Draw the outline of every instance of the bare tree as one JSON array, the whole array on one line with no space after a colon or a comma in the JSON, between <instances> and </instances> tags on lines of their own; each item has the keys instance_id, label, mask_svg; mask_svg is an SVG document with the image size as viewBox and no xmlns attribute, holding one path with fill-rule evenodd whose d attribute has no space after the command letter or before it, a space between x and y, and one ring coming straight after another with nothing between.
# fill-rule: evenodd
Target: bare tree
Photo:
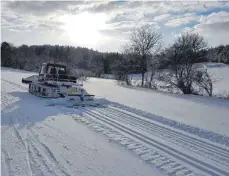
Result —
<instances>
[{"instance_id":1,"label":"bare tree","mask_svg":"<svg viewBox=\"0 0 229 176\"><path fill-rule=\"evenodd\" d=\"M213 90L213 81L211 77L208 73L207 70L203 70L205 71L197 71L195 78L195 80L194 80L196 84L199 88L204 90L205 91L206 91L209 96L212 96Z\"/></svg>"},{"instance_id":2,"label":"bare tree","mask_svg":"<svg viewBox=\"0 0 229 176\"><path fill-rule=\"evenodd\" d=\"M161 35L158 33L154 31L149 27L145 26L139 28L134 31L133 32L131 36L131 41L130 39L131 44L130 44L134 51L141 59L141 66L142 82L141 84L143 87L144 83L144 75L147 70L147 57L149 57L152 53L153 50L159 42L161 38Z\"/></svg>"},{"instance_id":3,"label":"bare tree","mask_svg":"<svg viewBox=\"0 0 229 176\"><path fill-rule=\"evenodd\" d=\"M116 59L113 66L113 73L114 73L117 80L122 82L123 80L127 85L131 85L131 81L129 77L129 74L133 72L137 69L138 69L139 65L136 61L139 61L135 58L137 57L133 51L133 47L132 49L128 44L126 44L121 47L122 57L119 57L119 59Z\"/></svg>"},{"instance_id":4,"label":"bare tree","mask_svg":"<svg viewBox=\"0 0 229 176\"><path fill-rule=\"evenodd\" d=\"M199 55L200 51L206 47L206 44L203 38L197 34L190 34L186 33L179 37L171 47L167 49L166 54L167 63L171 72L172 73L167 73L165 77L164 75L164 80L179 89L185 94L190 94L194 92L193 87L193 83L195 79L195 75L196 70L193 66L194 63L199 62L197 61L203 57Z\"/></svg>"},{"instance_id":5,"label":"bare tree","mask_svg":"<svg viewBox=\"0 0 229 176\"><path fill-rule=\"evenodd\" d=\"M156 73L160 67L162 59L161 56L163 56L159 54L161 50L162 46L161 43L158 42L158 43L154 50L152 55L151 56L150 58L149 56L149 61L148 65L150 69L151 73L150 75L149 84L148 86L151 88L152 86L153 79ZM155 84L154 87L155 89Z\"/></svg>"}]
</instances>

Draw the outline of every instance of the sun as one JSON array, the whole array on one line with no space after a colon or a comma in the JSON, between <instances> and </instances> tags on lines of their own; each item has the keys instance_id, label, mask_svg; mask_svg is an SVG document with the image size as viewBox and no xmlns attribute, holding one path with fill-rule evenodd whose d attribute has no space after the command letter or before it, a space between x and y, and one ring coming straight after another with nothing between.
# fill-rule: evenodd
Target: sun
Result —
<instances>
[{"instance_id":1,"label":"sun","mask_svg":"<svg viewBox=\"0 0 229 176\"><path fill-rule=\"evenodd\" d=\"M103 29L105 26L106 19L106 15L102 14L92 14L85 12L77 15L65 15L60 17L61 22L65 24L62 27L66 34L69 38L71 40L75 43L79 45L89 46L96 45L101 40L103 36L100 34L99 30Z\"/></svg>"}]
</instances>

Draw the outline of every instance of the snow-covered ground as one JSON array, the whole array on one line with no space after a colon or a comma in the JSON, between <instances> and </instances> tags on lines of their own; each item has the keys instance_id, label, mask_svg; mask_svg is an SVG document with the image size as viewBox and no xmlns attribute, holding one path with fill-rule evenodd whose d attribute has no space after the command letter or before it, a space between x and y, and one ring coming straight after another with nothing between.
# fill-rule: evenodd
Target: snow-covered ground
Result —
<instances>
[{"instance_id":1,"label":"snow-covered ground","mask_svg":"<svg viewBox=\"0 0 229 176\"><path fill-rule=\"evenodd\" d=\"M108 80L91 78L85 83L85 87L89 93L95 94L97 98L103 98L106 103L101 107L86 107L70 108L63 106L45 106L49 100L36 97L27 93L27 85L21 84L21 78L34 74L27 72L2 67L1 74L1 138L2 142L1 161L2 175L102 175L178 175L182 176L207 175L229 175L229 104L228 100L204 97L177 95L146 90L122 87L113 80Z\"/></svg>"},{"instance_id":2,"label":"snow-covered ground","mask_svg":"<svg viewBox=\"0 0 229 176\"><path fill-rule=\"evenodd\" d=\"M86 84L85 82L85 87L89 92L102 98L108 99L111 101L115 102L151 113L156 116L160 116L178 122L198 127L202 129L207 129L214 132L229 136L229 101L225 99L221 99L210 97L205 97L190 95L182 95L163 92L159 92L151 90L140 88L135 88L123 87L117 84L116 81L103 79L91 78ZM162 119L162 121L166 119Z\"/></svg>"},{"instance_id":3,"label":"snow-covered ground","mask_svg":"<svg viewBox=\"0 0 229 176\"><path fill-rule=\"evenodd\" d=\"M80 114L80 111L75 112L68 109L63 109L56 107L45 106L46 100L42 100L27 93L27 86L20 83L22 77L27 76L32 74L26 72L3 68L1 78L1 128L2 162L1 166L2 170L1 175L8 176L30 176L35 175L39 176L64 175L69 175L73 176L78 175L105 175L117 175L121 176L126 175L143 175L147 176L152 175L163 175L149 165L143 162L138 158L126 150L110 142L100 134L94 132L85 126L77 122L75 118L75 114Z\"/></svg>"},{"instance_id":4,"label":"snow-covered ground","mask_svg":"<svg viewBox=\"0 0 229 176\"><path fill-rule=\"evenodd\" d=\"M198 68L207 69L208 72L212 79L213 83L213 95L219 97L225 97L229 96L229 65L228 65L221 63L214 63L208 62L210 63L199 63L194 65ZM170 88L167 88L167 83L165 83L161 81L158 80L158 74L155 75L154 83L157 87L157 89L161 91L174 92L179 92L179 90L175 90ZM131 80L133 86L140 86L141 84L141 74L133 74L129 75L129 77ZM146 79L150 80L151 72L147 72L145 75L145 79ZM111 77L111 75L106 75L106 77Z\"/></svg>"},{"instance_id":5,"label":"snow-covered ground","mask_svg":"<svg viewBox=\"0 0 229 176\"><path fill-rule=\"evenodd\" d=\"M220 96L223 97L226 95L227 96L229 96L229 65L212 63L205 63L206 66L209 73L212 77L214 83L213 94L220 97Z\"/></svg>"}]
</instances>

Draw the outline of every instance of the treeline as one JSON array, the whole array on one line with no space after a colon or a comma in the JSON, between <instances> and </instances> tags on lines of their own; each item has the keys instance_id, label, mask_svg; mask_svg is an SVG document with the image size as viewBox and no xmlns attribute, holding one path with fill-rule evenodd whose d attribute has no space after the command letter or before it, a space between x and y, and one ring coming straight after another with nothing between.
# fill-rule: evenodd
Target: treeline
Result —
<instances>
[{"instance_id":1,"label":"treeline","mask_svg":"<svg viewBox=\"0 0 229 176\"><path fill-rule=\"evenodd\" d=\"M113 61L122 56L118 53L103 53L86 48L78 47L67 46L53 45L55 46L49 45L32 45L30 46L26 45L22 45L17 47L10 43L6 42L2 42L1 47L1 65L5 67L9 67L26 70L31 71L38 71L38 70L42 63L52 61L57 63L59 62L63 62L68 65L69 69L78 69L88 71L94 74L91 76L99 76L104 73L112 73L112 67Z\"/></svg>"},{"instance_id":2,"label":"treeline","mask_svg":"<svg viewBox=\"0 0 229 176\"><path fill-rule=\"evenodd\" d=\"M229 64L229 45L222 45L212 48L208 48L210 49L206 50L207 55L207 59L208 61L217 62L221 62L227 64Z\"/></svg>"},{"instance_id":3,"label":"treeline","mask_svg":"<svg viewBox=\"0 0 229 176\"><path fill-rule=\"evenodd\" d=\"M78 47L66 46L54 45L56 46L48 45L34 45L30 46L26 45L22 45L17 47L10 43L6 42L2 42L1 47L1 65L6 67L10 67L20 69L31 71L32 70L38 70L42 63L50 61L61 62L65 62L70 68L83 69L91 72L95 76L99 76L102 74L114 74L126 70L130 73L141 73L141 61L138 56L132 54L132 59L130 59L130 53L103 53L86 48ZM206 49L199 52L203 57L197 61L199 62L221 62L229 65L229 45L224 46L222 45L217 47ZM163 57L163 52L162 52L156 56L159 57ZM123 59L129 56L129 61ZM143 70L147 72L147 65Z\"/></svg>"},{"instance_id":4,"label":"treeline","mask_svg":"<svg viewBox=\"0 0 229 176\"><path fill-rule=\"evenodd\" d=\"M34 45L30 46L26 45L22 45L17 47L10 43L6 42L2 42L1 47L1 64L2 66L15 68L27 70L34 70L38 69L40 65L44 62L52 61L61 62L65 62L70 66L74 68L78 68L87 70L92 71L95 75L99 76L101 74L112 74L117 72L117 67L120 67L120 70L125 69L121 67L129 67L122 60L125 53L103 53L86 48L78 47L53 45ZM229 45L222 45L217 47L204 50L201 51L203 56L199 62L221 62L229 65ZM139 66L139 58L136 57L135 59L131 60L132 64L132 68L127 69L132 73L139 73L141 69Z\"/></svg>"},{"instance_id":5,"label":"treeline","mask_svg":"<svg viewBox=\"0 0 229 176\"><path fill-rule=\"evenodd\" d=\"M131 81L129 77L130 74L141 74L141 86L153 88L155 74L163 70L167 70L164 75L160 76L160 80L181 91L185 94L200 94L200 90L207 92L208 95L212 96L213 82L207 72L204 70L195 69L194 64L202 62L221 62L229 65L229 45L221 46L210 48L207 45L203 37L197 34L183 34L175 39L174 43L167 48L163 48L161 44L162 36L148 27L141 27L132 32L130 39L122 48L121 53L103 53L91 49L79 47L53 45L34 45L30 46L26 45L16 46L7 42L2 42L1 47L1 65L7 67L18 68L18 69L38 71L38 70L42 63L51 61L58 62L63 62L67 64L70 71L81 70L82 72L86 71L91 76L101 77L102 74L111 74L115 75L116 79L123 81L130 85ZM150 77L145 77L145 72L150 72Z\"/></svg>"},{"instance_id":6,"label":"treeline","mask_svg":"<svg viewBox=\"0 0 229 176\"><path fill-rule=\"evenodd\" d=\"M170 46L163 48L161 44L162 38L161 34L152 30L148 27L144 26L139 28L132 32L130 39L123 49L123 56L121 60L114 62L116 63L114 71L117 79L125 82L129 85L133 84L129 75L134 72L141 73L141 86L151 88L157 89L156 80L163 82L164 85L171 90L177 90L185 94L207 95L212 96L213 90L213 83L215 82L204 67L200 67L195 63L208 62L221 62L229 64L229 45L212 48L208 48L207 44L203 37L196 33L184 33L176 38ZM148 76L149 72L151 76ZM158 78L155 78L156 74ZM146 76L146 72L148 72Z\"/></svg>"}]
</instances>

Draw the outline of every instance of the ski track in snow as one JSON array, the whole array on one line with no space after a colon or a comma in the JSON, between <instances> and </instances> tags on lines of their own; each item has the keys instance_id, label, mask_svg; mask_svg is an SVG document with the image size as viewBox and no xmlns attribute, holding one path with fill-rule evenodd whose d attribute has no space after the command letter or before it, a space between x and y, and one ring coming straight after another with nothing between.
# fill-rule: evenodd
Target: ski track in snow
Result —
<instances>
[{"instance_id":1,"label":"ski track in snow","mask_svg":"<svg viewBox=\"0 0 229 176\"><path fill-rule=\"evenodd\" d=\"M111 104L106 107L85 107L69 110L69 108L57 106L64 112L71 112L69 115L78 123L84 124L94 130L108 137L110 140L123 146L137 155L147 163L151 164L167 175L180 176L208 175L217 176L229 176L229 148L219 143L213 142L207 139L203 139L193 134L190 134L184 131L180 131L157 121L148 118L142 114L123 107L117 106ZM38 135L41 134L46 137L55 141L66 144L59 139L44 133L37 128L30 128L28 117L26 117L18 108L18 116L9 118L12 122L21 121L27 126L21 130L14 122L12 126L2 128L2 170L9 175L72 175L68 170L66 166L60 163L55 157L51 150L39 139ZM2 89L2 102L1 106L11 110L13 101L4 90L4 83ZM53 130L64 138L71 138L57 128L42 122L39 122L44 126ZM3 79L1 80L23 90L27 90L25 87ZM79 110L83 115L78 114Z\"/></svg>"},{"instance_id":2,"label":"ski track in snow","mask_svg":"<svg viewBox=\"0 0 229 176\"><path fill-rule=\"evenodd\" d=\"M164 118L165 117L156 116L150 113L145 112L140 110L134 109L117 103L113 103L113 106L127 111L125 112L130 112L143 117L151 119L155 121L180 130L187 132L205 139L211 140L213 142L219 143L227 146L228 148L229 146L229 137L224 135L218 134L208 130L203 129L193 126L186 124L181 123L173 120Z\"/></svg>"},{"instance_id":3,"label":"ski track in snow","mask_svg":"<svg viewBox=\"0 0 229 176\"><path fill-rule=\"evenodd\" d=\"M2 168L2 175L18 176L37 175L47 175L49 176L54 175L58 176L85 175L111 175L113 174L119 176L127 174L128 175L150 175L155 172L158 175L165 175L159 173L155 168L153 169L149 166L144 165L135 167L139 160L130 154L125 155L126 151L125 151L124 155L131 160L121 158L123 157L121 152L121 156L109 158L103 157L102 149L98 154L97 149L92 146L87 146L87 142L79 141L72 137L68 133L64 132L64 128L60 129L56 127L39 120L37 124L34 124L32 114L27 113L19 108L15 108L18 104L13 104L18 97L13 97L6 91L9 86L9 84L14 86L9 88L18 92L18 88L24 91L24 87L11 82L2 80L2 111L4 118L2 118L1 134L2 138L2 155L1 160ZM38 98L29 95L25 97L24 103L37 103L33 100ZM99 159L97 155L102 155L103 158L108 159L108 164L104 161L97 163ZM118 156L120 151L110 148L112 157L112 152L116 152ZM54 109L56 113L61 113L61 111L54 107L48 109ZM109 142L105 139L106 143L100 142L109 148ZM46 105L42 103L38 103L38 107L41 108ZM65 115L68 120L75 121L69 116ZM81 162L82 156L86 162ZM74 158L74 155L79 157L81 158ZM10 112L14 112L12 116ZM93 145L97 144L92 142ZM107 150L106 153L110 154ZM122 163L120 166L119 161ZM131 165L130 163L136 163ZM52 120L55 121L54 117ZM36 118L40 116L35 116Z\"/></svg>"},{"instance_id":4,"label":"ski track in snow","mask_svg":"<svg viewBox=\"0 0 229 176\"><path fill-rule=\"evenodd\" d=\"M209 144L195 138L192 138L186 135L177 132L155 124L151 122L140 119L138 117L131 115L126 114L125 112L121 112L115 108L108 108L106 109L98 109L97 112L99 114L106 115L104 116L109 117L112 119L117 120L117 122L122 122L125 124L130 124L136 128L140 129L149 133L153 135L160 136L158 137L162 136L168 140L176 144L177 143L183 147L185 147L188 149L192 150L199 152L200 155L204 154L209 155L207 156L213 160L217 158L217 162L221 162L223 164L227 164L229 167L229 158L227 158L229 154L229 151L228 151L223 148ZM220 156L222 157L218 157L218 155Z\"/></svg>"},{"instance_id":5,"label":"ski track in snow","mask_svg":"<svg viewBox=\"0 0 229 176\"><path fill-rule=\"evenodd\" d=\"M27 176L38 175L44 176L48 175L61 176L68 176L72 175L67 172L63 165L61 166L47 146L41 142L34 132L29 127L29 123L28 117L22 113L19 107L17 110L17 116L11 117L11 124L15 124L10 126L1 133L2 139L2 152L6 156L2 158L4 165L8 170L9 175L23 175ZM2 97L2 103L3 107L8 107L6 108L11 109L12 100L8 99L7 93L4 92L4 85L1 93ZM25 128L21 129L20 130L20 126L14 125L20 120L23 124L27 124ZM23 87L17 84L11 83L11 84L23 89ZM10 151L10 153L4 152L6 151ZM4 138L6 135L6 139Z\"/></svg>"},{"instance_id":6,"label":"ski track in snow","mask_svg":"<svg viewBox=\"0 0 229 176\"><path fill-rule=\"evenodd\" d=\"M192 148L188 145L181 147L186 147L188 151L192 151L195 155L195 153L203 155L204 153L204 157L202 160L192 157L189 153L181 152L178 150L153 139L153 137L149 137L137 131L135 125L133 125L134 121L127 123L121 119L126 119L124 115L116 114L110 115L112 111L108 108L105 110L108 114L103 114L99 108L93 110L86 108L81 110L85 112L85 116L77 116L74 118L88 125L96 130L101 132L109 137L115 141L120 143L141 156L144 160L153 164L158 168L162 170L166 170L169 175L182 175L195 174L189 167L197 169L200 171L197 175L199 174L218 175L228 175L229 173L227 172L229 168L228 162L229 150L222 148L221 152L223 152L223 156L217 156L217 161L216 159L214 149L218 149L215 145L215 148L208 144L205 150L200 146L195 147L199 149ZM182 145L179 140L173 139L168 136L172 141L178 145ZM159 135L163 140L167 140L163 135ZM211 153L209 152L208 147L213 149ZM172 168L171 164L177 166ZM212 165L208 163L212 162L215 161ZM140 126L142 124L136 123ZM145 127L142 125L141 129ZM210 156L214 154L214 157ZM209 158L212 160L207 160Z\"/></svg>"}]
</instances>

